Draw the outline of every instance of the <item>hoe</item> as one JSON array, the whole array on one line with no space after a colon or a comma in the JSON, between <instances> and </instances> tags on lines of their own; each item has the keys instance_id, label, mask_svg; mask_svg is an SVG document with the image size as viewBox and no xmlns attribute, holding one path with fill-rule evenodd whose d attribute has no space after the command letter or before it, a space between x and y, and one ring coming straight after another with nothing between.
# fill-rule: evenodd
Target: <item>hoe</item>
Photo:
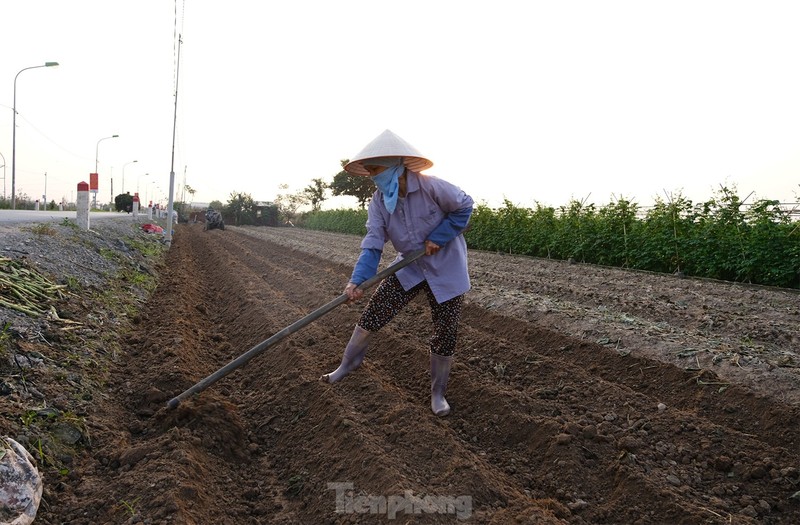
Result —
<instances>
[{"instance_id":1,"label":"hoe","mask_svg":"<svg viewBox=\"0 0 800 525\"><path fill-rule=\"evenodd\" d=\"M197 394L235 370L245 365L252 359L287 336L297 331L331 311L348 300L348 295L343 293L335 299L310 313L304 317L266 339L215 372L211 374L168 402L167 407L171 409L177 408L181 401L192 395ZM418 259L425 253L424 248L411 253L399 262L381 271L371 278L359 285L358 289L365 290Z\"/></svg>"}]
</instances>

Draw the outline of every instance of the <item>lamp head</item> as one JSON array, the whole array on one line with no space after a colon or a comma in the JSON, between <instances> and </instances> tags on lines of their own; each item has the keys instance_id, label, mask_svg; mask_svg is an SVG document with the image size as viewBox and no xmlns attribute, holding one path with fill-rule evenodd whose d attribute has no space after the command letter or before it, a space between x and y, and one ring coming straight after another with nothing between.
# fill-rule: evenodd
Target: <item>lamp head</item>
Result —
<instances>
[{"instance_id":1,"label":"lamp head","mask_svg":"<svg viewBox=\"0 0 800 525\"><path fill-rule=\"evenodd\" d=\"M45 65L45 67L50 67L57 66L60 64L57 62L47 62L43 65Z\"/></svg>"}]
</instances>

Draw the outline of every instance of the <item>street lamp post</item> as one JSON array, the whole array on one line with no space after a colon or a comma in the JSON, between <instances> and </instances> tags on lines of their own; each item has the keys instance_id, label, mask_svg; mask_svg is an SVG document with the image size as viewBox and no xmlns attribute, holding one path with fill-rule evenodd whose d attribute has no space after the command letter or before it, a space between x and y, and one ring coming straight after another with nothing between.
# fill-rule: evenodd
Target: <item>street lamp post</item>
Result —
<instances>
[{"instance_id":1,"label":"street lamp post","mask_svg":"<svg viewBox=\"0 0 800 525\"><path fill-rule=\"evenodd\" d=\"M115 134L114 135L107 137L102 138L97 141L96 150L96 162L95 173L98 173L98 181L99 179L98 164L99 152L99 146L101 141L105 140L119 137L119 135ZM113 177L111 183L111 192L113 197ZM95 203L96 208L96 193L95 191L94 199Z\"/></svg>"},{"instance_id":2,"label":"street lamp post","mask_svg":"<svg viewBox=\"0 0 800 525\"><path fill-rule=\"evenodd\" d=\"M122 186L121 193L124 194L125 171L125 167L129 164L138 162L138 160L134 160L124 164L122 170Z\"/></svg>"},{"instance_id":3,"label":"street lamp post","mask_svg":"<svg viewBox=\"0 0 800 525\"><path fill-rule=\"evenodd\" d=\"M149 204L150 201L154 201L154 188L155 180L150 180L150 184L146 184L145 189L145 201Z\"/></svg>"},{"instance_id":4,"label":"street lamp post","mask_svg":"<svg viewBox=\"0 0 800 525\"><path fill-rule=\"evenodd\" d=\"M15 210L15 205L16 201L15 196L15 182L16 134L16 117L17 113L16 106L16 83L18 77L23 71L36 68L58 66L59 62L47 62L43 65L35 66L24 68L17 73L14 80L13 101L13 120L12 143L12 193L11 208Z\"/></svg>"},{"instance_id":5,"label":"street lamp post","mask_svg":"<svg viewBox=\"0 0 800 525\"><path fill-rule=\"evenodd\" d=\"M139 186L141 177L147 177L151 174L147 173L146 174L137 176L137 180L136 193L138 194L140 191Z\"/></svg>"},{"instance_id":6,"label":"street lamp post","mask_svg":"<svg viewBox=\"0 0 800 525\"><path fill-rule=\"evenodd\" d=\"M3 176L4 185L3 192L3 198L5 201L6 197L6 160L4 156L1 152L0 154L0 158L1 156L3 160L3 166L2 166L4 171Z\"/></svg>"}]
</instances>

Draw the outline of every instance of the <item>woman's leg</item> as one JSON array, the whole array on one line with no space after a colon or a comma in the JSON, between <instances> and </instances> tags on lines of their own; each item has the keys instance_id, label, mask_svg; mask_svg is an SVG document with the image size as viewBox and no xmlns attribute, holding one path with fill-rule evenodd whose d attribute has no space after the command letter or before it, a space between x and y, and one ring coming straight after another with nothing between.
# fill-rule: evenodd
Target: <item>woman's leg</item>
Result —
<instances>
[{"instance_id":1,"label":"woman's leg","mask_svg":"<svg viewBox=\"0 0 800 525\"><path fill-rule=\"evenodd\" d=\"M382 280L361 315L357 324L370 332L376 332L391 321L419 292L424 287L428 287L426 282L421 283L406 292L396 276L392 275Z\"/></svg>"},{"instance_id":2,"label":"woman's leg","mask_svg":"<svg viewBox=\"0 0 800 525\"><path fill-rule=\"evenodd\" d=\"M359 367L365 356L369 343L374 333L390 321L419 292L419 286L407 292L402 287L398 280L392 275L382 281L370 299L357 324L345 349L340 366L332 372L321 376L322 381L333 383L342 379L351 372Z\"/></svg>"},{"instance_id":3,"label":"woman's leg","mask_svg":"<svg viewBox=\"0 0 800 525\"><path fill-rule=\"evenodd\" d=\"M449 377L456 345L458 329L463 305L463 295L454 298L442 303L438 303L428 287L426 291L431 309L434 328L434 335L431 341L430 365L431 369L431 408L435 415L444 416L450 414L450 406L445 397Z\"/></svg>"}]
</instances>

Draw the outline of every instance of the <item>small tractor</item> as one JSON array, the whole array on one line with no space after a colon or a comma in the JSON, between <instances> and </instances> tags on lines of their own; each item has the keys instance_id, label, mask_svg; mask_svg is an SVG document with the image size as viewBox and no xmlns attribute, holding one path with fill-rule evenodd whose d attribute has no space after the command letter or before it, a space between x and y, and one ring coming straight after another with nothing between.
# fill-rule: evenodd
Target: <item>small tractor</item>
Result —
<instances>
[{"instance_id":1,"label":"small tractor","mask_svg":"<svg viewBox=\"0 0 800 525\"><path fill-rule=\"evenodd\" d=\"M209 207L205 214L205 223L204 230L211 230L217 228L223 230L225 229L224 222L221 213Z\"/></svg>"}]
</instances>

